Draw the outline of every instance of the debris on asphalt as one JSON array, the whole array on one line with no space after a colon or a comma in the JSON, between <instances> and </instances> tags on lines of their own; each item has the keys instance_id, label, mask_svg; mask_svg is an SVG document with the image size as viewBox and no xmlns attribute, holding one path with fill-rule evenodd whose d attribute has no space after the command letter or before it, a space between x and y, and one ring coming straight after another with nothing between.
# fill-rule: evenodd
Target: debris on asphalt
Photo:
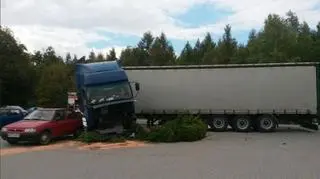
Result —
<instances>
[{"instance_id":1,"label":"debris on asphalt","mask_svg":"<svg viewBox=\"0 0 320 179\"><path fill-rule=\"evenodd\" d=\"M135 141L128 141L116 143L100 143L102 142L97 143L93 143L89 144L76 141L67 141L65 142L61 142L44 146L31 146L33 147L28 146L24 147L25 146L19 146L10 148L2 149L0 151L0 156L4 156L17 154L30 152L41 151L50 150L54 150L64 148L75 148L79 150L104 150L111 149L124 148L143 147L147 145L146 143Z\"/></svg>"},{"instance_id":2,"label":"debris on asphalt","mask_svg":"<svg viewBox=\"0 0 320 179\"><path fill-rule=\"evenodd\" d=\"M146 143L135 141L124 141L126 142L116 143L100 143L102 142L97 143L87 144L83 144L82 146L78 147L78 149L83 150L104 150L120 148L128 148L139 147L143 147L147 145Z\"/></svg>"}]
</instances>

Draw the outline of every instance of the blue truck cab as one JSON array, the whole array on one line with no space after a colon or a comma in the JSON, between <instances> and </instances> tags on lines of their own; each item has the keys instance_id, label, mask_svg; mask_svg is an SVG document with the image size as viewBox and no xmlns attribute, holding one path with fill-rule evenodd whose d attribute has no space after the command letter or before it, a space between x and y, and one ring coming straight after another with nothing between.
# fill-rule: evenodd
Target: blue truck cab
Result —
<instances>
[{"instance_id":1,"label":"blue truck cab","mask_svg":"<svg viewBox=\"0 0 320 179\"><path fill-rule=\"evenodd\" d=\"M100 62L84 64L76 64L76 84L79 108L84 113L86 120L88 130L97 129L104 129L111 128L118 125L123 125L124 129L130 128L135 119L134 102L134 92L125 71L121 67L118 61L106 61L104 62ZM139 83L135 83L135 90L139 91Z\"/></svg>"}]
</instances>

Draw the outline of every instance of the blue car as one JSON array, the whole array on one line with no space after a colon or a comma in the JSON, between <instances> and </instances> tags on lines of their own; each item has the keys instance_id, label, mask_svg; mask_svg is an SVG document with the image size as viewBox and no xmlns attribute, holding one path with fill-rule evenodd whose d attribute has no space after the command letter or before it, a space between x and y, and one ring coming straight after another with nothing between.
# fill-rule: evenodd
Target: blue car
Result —
<instances>
[{"instance_id":1,"label":"blue car","mask_svg":"<svg viewBox=\"0 0 320 179\"><path fill-rule=\"evenodd\" d=\"M22 120L28 113L26 110L19 106L5 106L0 108L0 128L1 128L6 125Z\"/></svg>"}]
</instances>

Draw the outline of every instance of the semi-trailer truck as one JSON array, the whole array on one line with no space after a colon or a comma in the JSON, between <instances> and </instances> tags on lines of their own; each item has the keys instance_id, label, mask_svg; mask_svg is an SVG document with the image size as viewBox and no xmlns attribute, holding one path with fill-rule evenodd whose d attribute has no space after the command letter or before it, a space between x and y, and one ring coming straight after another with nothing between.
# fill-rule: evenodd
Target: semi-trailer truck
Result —
<instances>
[{"instance_id":1,"label":"semi-trailer truck","mask_svg":"<svg viewBox=\"0 0 320 179\"><path fill-rule=\"evenodd\" d=\"M119 126L121 126L125 129L130 129L132 124L136 119L134 108L134 92L128 80L127 74L121 67L118 61L113 61L109 62L101 62L86 64L76 64L76 85L78 98L77 102L80 110L84 115L87 130L102 130ZM135 90L139 91L139 83L135 83Z\"/></svg>"},{"instance_id":2,"label":"semi-trailer truck","mask_svg":"<svg viewBox=\"0 0 320 179\"><path fill-rule=\"evenodd\" d=\"M117 61L86 64L78 64L77 69L77 86L81 109L87 114L87 123L93 128L106 127L108 123L120 122L128 127L138 118L147 119L149 126L158 121L162 122L172 119L178 115L184 114L199 115L215 131L226 131L229 125L234 130L240 132L247 132L251 130L258 130L262 132L270 132L275 130L280 123L296 123L308 128L319 129L315 123L318 119L320 103L320 67L318 63L284 63L250 64L214 65L159 66L144 66L124 67Z\"/></svg>"}]
</instances>

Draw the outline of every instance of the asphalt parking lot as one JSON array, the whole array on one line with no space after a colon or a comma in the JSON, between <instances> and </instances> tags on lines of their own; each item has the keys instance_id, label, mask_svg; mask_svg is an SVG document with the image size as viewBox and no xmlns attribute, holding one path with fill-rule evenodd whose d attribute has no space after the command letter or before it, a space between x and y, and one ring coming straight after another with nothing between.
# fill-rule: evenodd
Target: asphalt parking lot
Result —
<instances>
[{"instance_id":1,"label":"asphalt parking lot","mask_svg":"<svg viewBox=\"0 0 320 179\"><path fill-rule=\"evenodd\" d=\"M249 179L254 178L271 179L275 178L306 179L320 179L320 132L307 132L298 128L287 129L287 127L283 127L274 133L236 133L232 132L216 133L209 133L207 138L201 141L189 143L159 144L151 144L141 147L111 149L107 150L80 150L70 147L65 147L53 150L48 150L22 153L14 155L5 156L1 156L1 178L6 179L55 179L59 178L68 179L88 179L117 178L122 179L129 178L150 179L165 178L186 179L203 178L218 179L222 178L235 179Z\"/></svg>"},{"instance_id":2,"label":"asphalt parking lot","mask_svg":"<svg viewBox=\"0 0 320 179\"><path fill-rule=\"evenodd\" d=\"M11 147L9 144L0 138L0 149L5 148L7 148Z\"/></svg>"}]
</instances>

